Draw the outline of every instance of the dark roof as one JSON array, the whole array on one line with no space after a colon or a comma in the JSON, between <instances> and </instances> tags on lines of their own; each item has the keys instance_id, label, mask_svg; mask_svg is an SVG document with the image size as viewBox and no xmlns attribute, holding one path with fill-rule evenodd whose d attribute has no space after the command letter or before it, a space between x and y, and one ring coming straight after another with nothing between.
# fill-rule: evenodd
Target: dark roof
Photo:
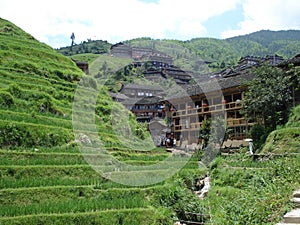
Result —
<instances>
[{"instance_id":1,"label":"dark roof","mask_svg":"<svg viewBox=\"0 0 300 225\"><path fill-rule=\"evenodd\" d=\"M160 87L155 85L143 85L131 83L130 83L126 85L121 89L134 89L149 90L163 91L164 90Z\"/></svg>"},{"instance_id":2,"label":"dark roof","mask_svg":"<svg viewBox=\"0 0 300 225\"><path fill-rule=\"evenodd\" d=\"M300 54L297 55L290 59L284 61L279 64L278 63L278 67L282 67L282 68L286 67L287 68L289 64L294 64L296 66L300 66Z\"/></svg>"},{"instance_id":3,"label":"dark roof","mask_svg":"<svg viewBox=\"0 0 300 225\"><path fill-rule=\"evenodd\" d=\"M156 104L157 104L163 100L163 98L159 96L149 96L145 97L139 100L135 104L143 105Z\"/></svg>"},{"instance_id":4,"label":"dark roof","mask_svg":"<svg viewBox=\"0 0 300 225\"><path fill-rule=\"evenodd\" d=\"M119 93L109 92L109 95L113 98L123 100L130 98L129 97L121 93Z\"/></svg>"},{"instance_id":5,"label":"dark roof","mask_svg":"<svg viewBox=\"0 0 300 225\"><path fill-rule=\"evenodd\" d=\"M197 84L190 85L186 85L182 90L182 91L177 93L177 94L170 97L169 99L173 99L185 97L198 95L205 94L222 90L230 88L237 87L244 85L248 82L252 80L256 76L252 73L250 73L245 71L245 72L230 76L217 79L215 78L208 80L209 81L200 82Z\"/></svg>"},{"instance_id":6,"label":"dark roof","mask_svg":"<svg viewBox=\"0 0 300 225\"><path fill-rule=\"evenodd\" d=\"M158 103L163 101L163 98L159 96L147 96L143 98L129 98L122 102L122 104L127 105L143 105L158 104Z\"/></svg>"},{"instance_id":7,"label":"dark roof","mask_svg":"<svg viewBox=\"0 0 300 225\"><path fill-rule=\"evenodd\" d=\"M112 49L120 46L124 46L128 47L126 46L130 47L129 46L121 42L120 42L118 43L117 43L113 45L112 45L110 49Z\"/></svg>"}]
</instances>

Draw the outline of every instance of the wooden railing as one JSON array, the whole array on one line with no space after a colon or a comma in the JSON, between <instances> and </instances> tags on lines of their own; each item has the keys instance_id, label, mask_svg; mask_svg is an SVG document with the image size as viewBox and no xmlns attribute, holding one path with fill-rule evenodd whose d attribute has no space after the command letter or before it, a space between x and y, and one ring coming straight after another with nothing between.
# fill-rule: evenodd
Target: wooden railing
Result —
<instances>
[{"instance_id":1,"label":"wooden railing","mask_svg":"<svg viewBox=\"0 0 300 225\"><path fill-rule=\"evenodd\" d=\"M224 110L234 110L232 109L238 110L242 108L241 105L242 104L238 104L235 102L229 102L231 103L213 105L209 106L205 106L192 108L187 108L182 110L178 110L173 112L172 115L173 118L184 116L198 115L205 114L209 113L220 112Z\"/></svg>"}]
</instances>

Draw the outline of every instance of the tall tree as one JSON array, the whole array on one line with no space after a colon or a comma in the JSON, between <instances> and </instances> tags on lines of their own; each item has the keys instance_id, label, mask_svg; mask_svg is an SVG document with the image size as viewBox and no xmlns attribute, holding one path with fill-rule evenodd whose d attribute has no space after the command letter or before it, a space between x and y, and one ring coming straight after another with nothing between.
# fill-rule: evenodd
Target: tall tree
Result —
<instances>
[{"instance_id":1,"label":"tall tree","mask_svg":"<svg viewBox=\"0 0 300 225\"><path fill-rule=\"evenodd\" d=\"M256 76L250 83L243 102L243 113L249 118L256 118L260 117L264 119L264 123L267 128L274 130L278 124L282 124L286 122L290 100L292 98L290 89L290 85L289 77L285 75L283 71L278 68L265 64L253 70Z\"/></svg>"},{"instance_id":2,"label":"tall tree","mask_svg":"<svg viewBox=\"0 0 300 225\"><path fill-rule=\"evenodd\" d=\"M75 41L75 37L74 33L72 33L70 39L72 40L71 45L72 46L75 44L74 39Z\"/></svg>"}]
</instances>

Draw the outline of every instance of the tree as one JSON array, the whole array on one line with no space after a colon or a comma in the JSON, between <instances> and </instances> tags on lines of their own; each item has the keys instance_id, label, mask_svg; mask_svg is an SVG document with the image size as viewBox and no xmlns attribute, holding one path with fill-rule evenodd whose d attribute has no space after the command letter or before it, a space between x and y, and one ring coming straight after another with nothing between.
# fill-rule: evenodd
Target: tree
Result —
<instances>
[{"instance_id":1,"label":"tree","mask_svg":"<svg viewBox=\"0 0 300 225\"><path fill-rule=\"evenodd\" d=\"M224 141L226 134L226 122L223 115L215 115L213 119L208 119L204 120L202 126L200 127L199 134L199 139L202 140L203 145L202 148L206 148L210 142L214 147L218 146L219 149L222 145Z\"/></svg>"},{"instance_id":2,"label":"tree","mask_svg":"<svg viewBox=\"0 0 300 225\"><path fill-rule=\"evenodd\" d=\"M74 33L72 33L70 38L72 41L71 45L72 47L75 43L74 44L75 37Z\"/></svg>"},{"instance_id":3,"label":"tree","mask_svg":"<svg viewBox=\"0 0 300 225\"><path fill-rule=\"evenodd\" d=\"M203 145L202 148L205 148L208 144L209 139L210 135L211 121L210 119L206 119L205 121L204 119L202 126L200 127L199 134L199 139L202 140Z\"/></svg>"},{"instance_id":4,"label":"tree","mask_svg":"<svg viewBox=\"0 0 300 225\"><path fill-rule=\"evenodd\" d=\"M249 84L248 89L245 94L245 97L243 101L243 109L242 113L246 115L246 117L255 119L259 117L263 118L265 126L268 129L274 130L278 124L284 124L287 119L289 104L291 99L290 82L288 77L284 73L281 69L265 64L260 67L253 70L256 76Z\"/></svg>"}]
</instances>

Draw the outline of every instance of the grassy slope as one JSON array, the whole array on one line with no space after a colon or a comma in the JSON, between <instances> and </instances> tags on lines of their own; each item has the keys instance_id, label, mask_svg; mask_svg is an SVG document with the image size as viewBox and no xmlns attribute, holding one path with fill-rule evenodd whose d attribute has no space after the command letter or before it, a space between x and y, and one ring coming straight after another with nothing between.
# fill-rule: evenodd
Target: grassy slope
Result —
<instances>
[{"instance_id":1,"label":"grassy slope","mask_svg":"<svg viewBox=\"0 0 300 225\"><path fill-rule=\"evenodd\" d=\"M277 153L300 153L300 106L298 106L293 109L288 122L284 128L278 129L272 132L268 137L266 141L265 145L262 150L262 153L270 153L268 152Z\"/></svg>"},{"instance_id":2,"label":"grassy slope","mask_svg":"<svg viewBox=\"0 0 300 225\"><path fill-rule=\"evenodd\" d=\"M247 154L236 154L217 158L211 166L211 171L212 187L204 203L210 206L213 224L264 224L272 225L276 224L282 220L284 214L293 208L290 201L293 192L300 187L299 175L300 173L300 156L288 156L275 158L267 157L260 160L254 160Z\"/></svg>"},{"instance_id":3,"label":"grassy slope","mask_svg":"<svg viewBox=\"0 0 300 225\"><path fill-rule=\"evenodd\" d=\"M1 81L0 92L1 96L0 107L0 122L1 132L0 145L3 147L30 147L60 145L72 140L73 136L69 125L58 128L50 122L62 124L70 124L70 119L72 102L77 83L83 75L82 71L69 59L63 56L48 46L35 40L34 38L9 22L1 19L0 22L0 58L1 62L0 67L0 77Z\"/></svg>"},{"instance_id":4,"label":"grassy slope","mask_svg":"<svg viewBox=\"0 0 300 225\"><path fill-rule=\"evenodd\" d=\"M0 224L138 224L171 224L173 215L177 215L174 209L180 210L182 215L192 208L184 209L182 200L177 192L183 197L193 199L193 194L186 188L192 186L195 177L203 175L206 170L199 170L195 161L190 163L177 176L157 185L146 188L139 188L127 187L104 178L90 167L84 159L75 143L72 128L72 103L79 79L84 77L84 81L92 85L85 90L88 95L95 84L92 78L86 76L77 68L72 60L59 54L48 46L37 41L19 28L7 21L0 19L0 56L1 60L0 69L0 148L0 206ZM99 96L96 107L99 136L103 139L108 151L117 159L133 165L147 165L157 163L168 156L162 148L151 151L131 150L123 146L112 129L110 119L110 111L112 107L112 101L105 90L101 90ZM109 68L119 67L128 61L116 59L113 63L111 57L102 55L96 62L95 70L106 61ZM161 195L170 195L177 199L175 205L169 204L167 199L161 202ZM95 152L88 155L95 160L100 159L104 156ZM129 122L133 129L141 129L132 118ZM89 103L81 102L86 108L90 107ZM42 112L40 108L42 104L44 108ZM194 198L194 202L200 201Z\"/></svg>"}]
</instances>

